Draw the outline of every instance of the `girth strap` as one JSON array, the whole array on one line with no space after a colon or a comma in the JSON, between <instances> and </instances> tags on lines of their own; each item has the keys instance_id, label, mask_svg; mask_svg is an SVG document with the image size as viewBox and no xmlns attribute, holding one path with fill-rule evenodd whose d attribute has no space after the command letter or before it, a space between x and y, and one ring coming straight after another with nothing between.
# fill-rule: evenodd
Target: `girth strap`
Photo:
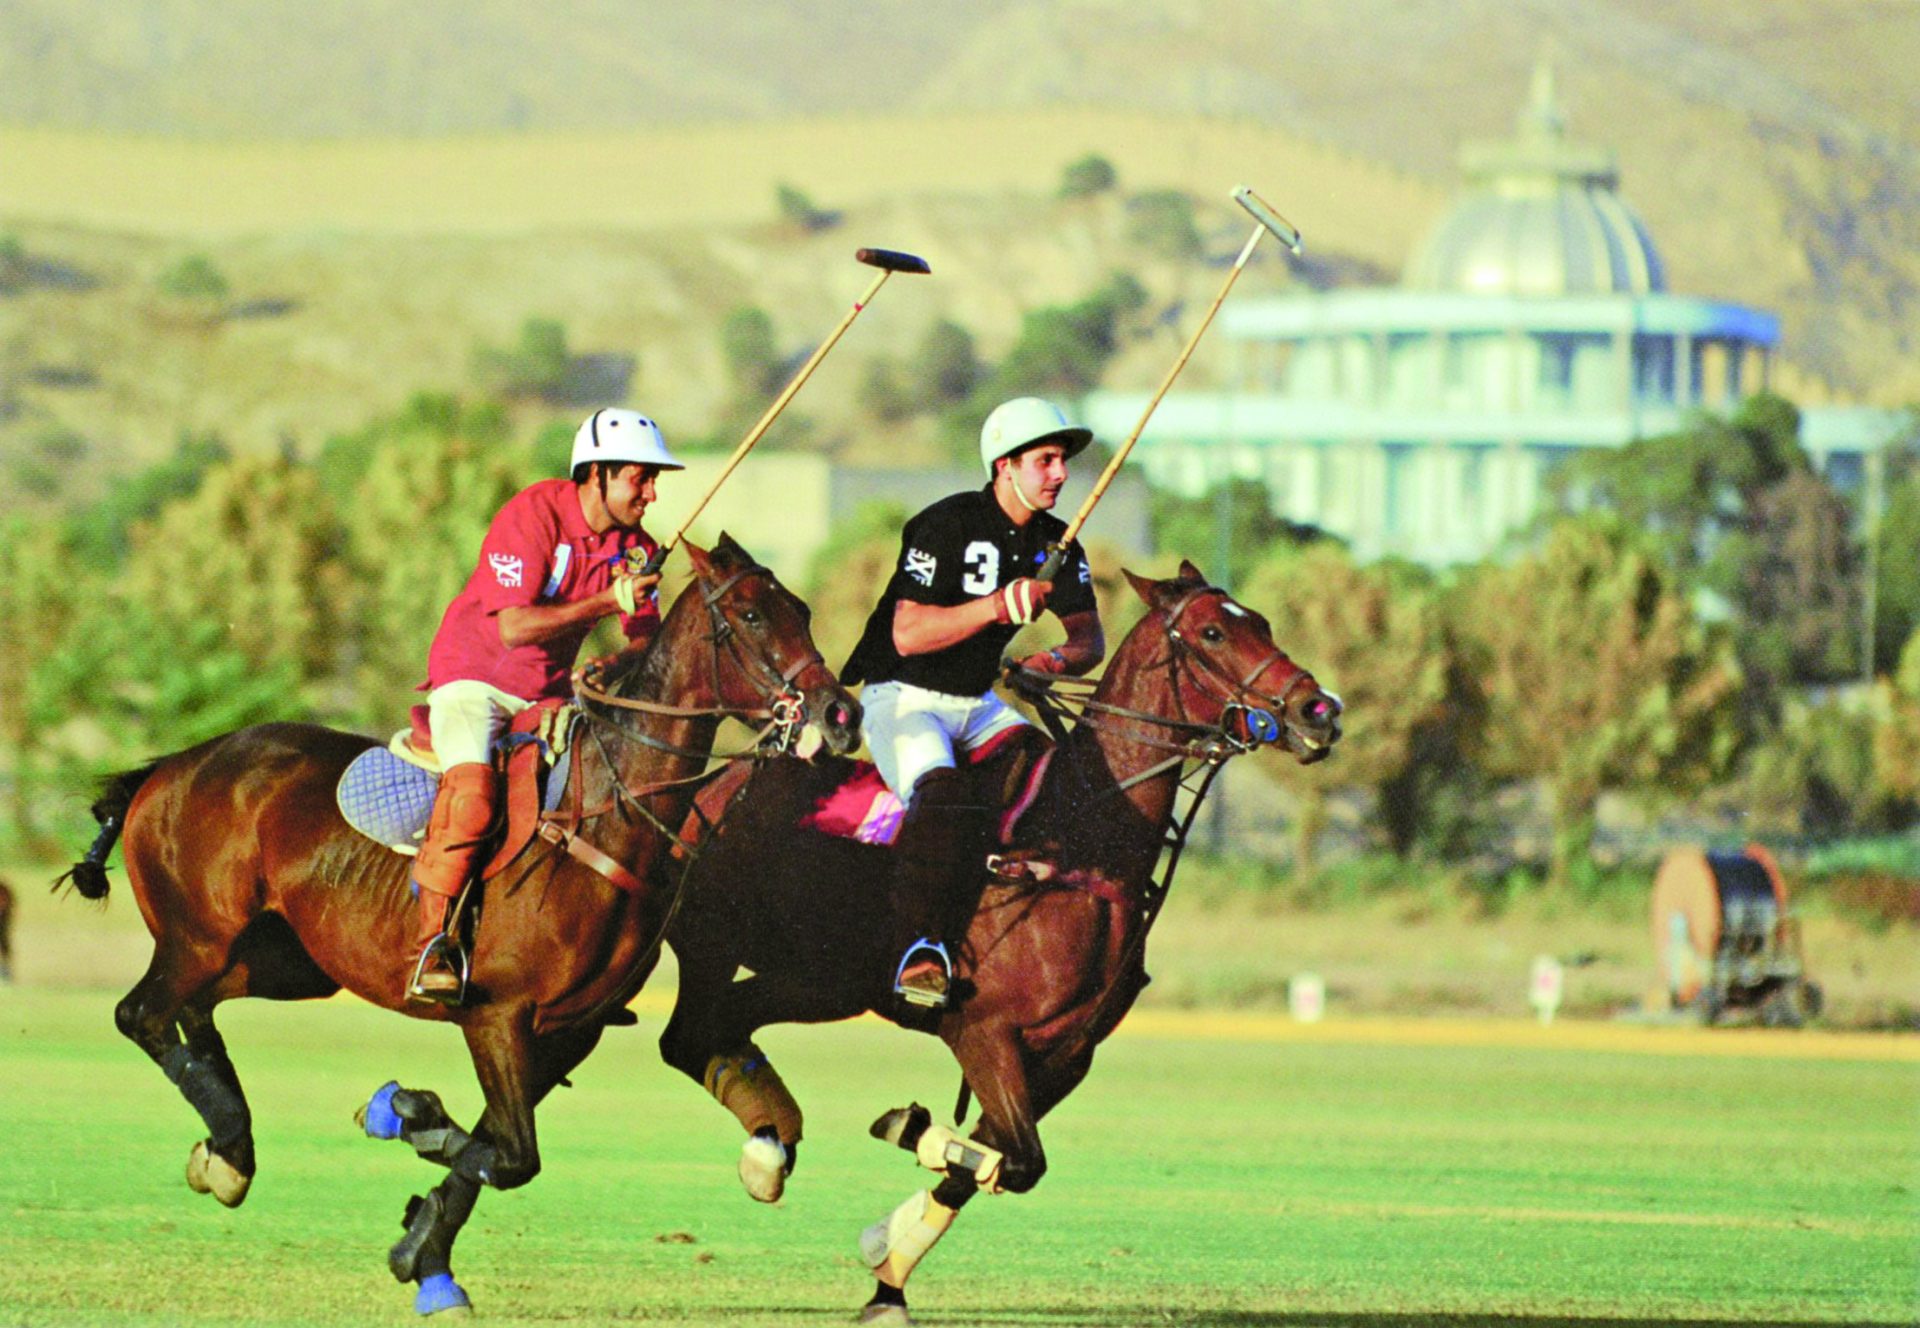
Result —
<instances>
[{"instance_id":1,"label":"girth strap","mask_svg":"<svg viewBox=\"0 0 1920 1328\"><path fill-rule=\"evenodd\" d=\"M590 869L605 877L623 891L636 894L643 890L643 882L614 859L553 820L542 820L536 832L541 839L558 846Z\"/></svg>"}]
</instances>

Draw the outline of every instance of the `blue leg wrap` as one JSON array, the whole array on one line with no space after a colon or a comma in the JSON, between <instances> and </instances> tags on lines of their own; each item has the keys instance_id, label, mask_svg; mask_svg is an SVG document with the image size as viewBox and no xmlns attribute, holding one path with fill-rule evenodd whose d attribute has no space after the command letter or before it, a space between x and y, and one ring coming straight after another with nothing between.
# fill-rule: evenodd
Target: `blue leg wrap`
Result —
<instances>
[{"instance_id":1,"label":"blue leg wrap","mask_svg":"<svg viewBox=\"0 0 1920 1328\"><path fill-rule=\"evenodd\" d=\"M376 1139L397 1139L401 1137L403 1120L393 1107L393 1097L400 1090L397 1081L389 1081L373 1093L362 1116L366 1135Z\"/></svg>"},{"instance_id":2,"label":"blue leg wrap","mask_svg":"<svg viewBox=\"0 0 1920 1328\"><path fill-rule=\"evenodd\" d=\"M427 1276L420 1281L415 1302L415 1310L422 1315L429 1315L446 1310L471 1306L469 1298L449 1273L438 1273Z\"/></svg>"}]
</instances>

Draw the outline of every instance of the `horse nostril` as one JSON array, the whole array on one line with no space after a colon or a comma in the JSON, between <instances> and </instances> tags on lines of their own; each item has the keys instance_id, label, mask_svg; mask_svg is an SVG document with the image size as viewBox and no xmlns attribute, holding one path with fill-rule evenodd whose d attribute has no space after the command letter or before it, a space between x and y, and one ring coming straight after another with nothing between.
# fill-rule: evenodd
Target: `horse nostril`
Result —
<instances>
[{"instance_id":1,"label":"horse nostril","mask_svg":"<svg viewBox=\"0 0 1920 1328\"><path fill-rule=\"evenodd\" d=\"M851 716L850 709L844 704L836 704L829 710L829 721L838 728L847 728L851 726Z\"/></svg>"}]
</instances>

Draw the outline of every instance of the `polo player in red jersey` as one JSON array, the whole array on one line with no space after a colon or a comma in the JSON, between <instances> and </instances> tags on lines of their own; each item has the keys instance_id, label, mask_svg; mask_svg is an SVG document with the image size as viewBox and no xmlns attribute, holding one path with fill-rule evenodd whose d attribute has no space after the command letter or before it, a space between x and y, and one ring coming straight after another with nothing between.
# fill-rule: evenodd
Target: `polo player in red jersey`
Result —
<instances>
[{"instance_id":1,"label":"polo player in red jersey","mask_svg":"<svg viewBox=\"0 0 1920 1328\"><path fill-rule=\"evenodd\" d=\"M659 627L658 576L639 573L658 545L640 528L661 471L681 469L653 420L630 410L602 409L590 416L575 433L569 478L536 482L507 502L489 525L474 572L447 609L431 646L427 681L430 739L444 771L412 879L420 904L419 951L406 992L410 1000L458 1003L465 960L447 924L452 902L464 888L496 813L500 792L490 763L492 746L515 714L543 700L571 696L571 672L583 641L598 621L616 613L629 643L645 643Z\"/></svg>"}]
</instances>

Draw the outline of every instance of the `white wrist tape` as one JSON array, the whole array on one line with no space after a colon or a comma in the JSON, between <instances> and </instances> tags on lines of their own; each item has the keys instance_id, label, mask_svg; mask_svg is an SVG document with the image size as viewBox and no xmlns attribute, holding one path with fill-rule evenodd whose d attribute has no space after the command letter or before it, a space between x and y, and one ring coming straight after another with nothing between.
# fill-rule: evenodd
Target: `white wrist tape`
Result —
<instances>
[{"instance_id":1,"label":"white wrist tape","mask_svg":"<svg viewBox=\"0 0 1920 1328\"><path fill-rule=\"evenodd\" d=\"M614 596L622 613L631 617L636 611L636 606L633 582L630 577L616 575L613 581Z\"/></svg>"},{"instance_id":2,"label":"white wrist tape","mask_svg":"<svg viewBox=\"0 0 1920 1328\"><path fill-rule=\"evenodd\" d=\"M1022 578L1011 583L1001 591L1009 622L1025 625L1033 621L1035 614L1033 599L1034 582L1028 578Z\"/></svg>"}]
</instances>

